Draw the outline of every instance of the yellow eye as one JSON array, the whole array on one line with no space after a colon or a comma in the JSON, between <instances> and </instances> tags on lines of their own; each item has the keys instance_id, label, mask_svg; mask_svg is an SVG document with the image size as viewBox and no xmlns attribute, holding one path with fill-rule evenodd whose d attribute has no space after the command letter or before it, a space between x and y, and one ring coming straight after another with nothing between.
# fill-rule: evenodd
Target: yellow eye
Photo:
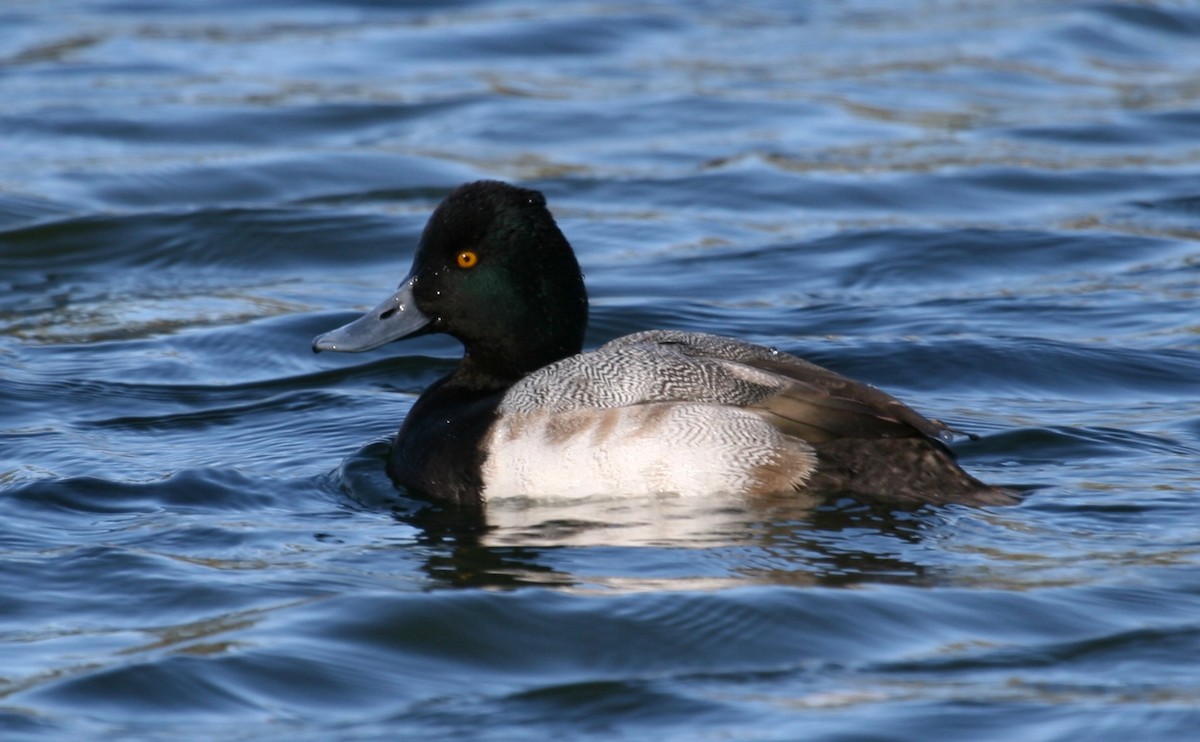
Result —
<instances>
[{"instance_id":1,"label":"yellow eye","mask_svg":"<svg viewBox=\"0 0 1200 742\"><path fill-rule=\"evenodd\" d=\"M478 254L472 251L463 251L458 254L456 259L457 265L461 268L468 269L474 267L478 261Z\"/></svg>"}]
</instances>

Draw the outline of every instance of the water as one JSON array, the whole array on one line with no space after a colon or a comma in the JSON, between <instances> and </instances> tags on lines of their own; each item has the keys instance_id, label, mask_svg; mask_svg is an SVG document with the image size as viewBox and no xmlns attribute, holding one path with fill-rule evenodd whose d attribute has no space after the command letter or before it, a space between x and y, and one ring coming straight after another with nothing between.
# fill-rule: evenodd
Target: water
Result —
<instances>
[{"instance_id":1,"label":"water","mask_svg":"<svg viewBox=\"0 0 1200 742\"><path fill-rule=\"evenodd\" d=\"M1168 740L1189 737L1200 724L1200 510L1195 462L1200 445L1200 85L1200 10L1192 3L935 2L747 3L458 2L454 3L94 2L9 2L0 16L0 566L0 730L5 739L757 739ZM594 305L588 344L650 327L704 330L775 345L889 390L927 414L982 435L957 447L972 474L1028 493L1020 507L891 513L790 499L506 504L490 510L488 526L430 513L392 489L382 471L387 442L418 393L453 364L458 346L430 337L361 356L311 355L308 342L378 300L404 273L426 215L451 185L484 176L542 188L583 263Z\"/></svg>"}]
</instances>

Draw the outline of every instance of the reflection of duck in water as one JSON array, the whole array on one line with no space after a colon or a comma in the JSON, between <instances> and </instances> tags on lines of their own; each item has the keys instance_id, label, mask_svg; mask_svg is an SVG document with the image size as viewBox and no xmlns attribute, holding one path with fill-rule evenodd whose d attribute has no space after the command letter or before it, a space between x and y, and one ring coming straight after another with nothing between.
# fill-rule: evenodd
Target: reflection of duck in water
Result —
<instances>
[{"instance_id":1,"label":"reflection of duck in water","mask_svg":"<svg viewBox=\"0 0 1200 742\"><path fill-rule=\"evenodd\" d=\"M587 297L577 259L537 192L487 180L457 187L434 211L422 235L411 272L396 293L358 320L314 339L313 350L362 351L432 331L450 334L464 343L464 358L455 371L424 391L395 438L388 469L396 483L429 498L467 503L514 496L557 496L671 493L687 496L801 491L846 494L877 502L1004 504L1016 501L1010 492L981 483L959 468L943 441L950 433L944 424L928 420L885 393L779 351L709 334L651 330L619 338L592 352L580 353L587 319Z\"/></svg>"},{"instance_id":2,"label":"reflection of duck in water","mask_svg":"<svg viewBox=\"0 0 1200 742\"><path fill-rule=\"evenodd\" d=\"M830 504L825 497L801 493L713 498L642 496L574 498L500 498L481 508L479 503L429 502L399 494L382 468L391 450L390 440L371 442L344 460L336 478L338 491L359 507L375 512L390 510L402 533L376 545L380 549L394 548L423 560L422 569L433 584L450 587L510 588L530 585L618 592L653 590L709 590L754 584L843 586L864 583L926 584L931 575L925 565L906 556L928 553L922 543L931 522L891 508L864 505L846 499Z\"/></svg>"},{"instance_id":3,"label":"reflection of duck in water","mask_svg":"<svg viewBox=\"0 0 1200 742\"><path fill-rule=\"evenodd\" d=\"M928 552L920 543L929 530L929 521L886 507L872 507L847 500L826 504L827 498L799 493L706 499L691 497L502 498L487 504L432 503L399 494L381 467L390 453L390 441L376 440L345 459L337 476L338 490L358 506L374 512L390 509L402 532L375 547L394 548L423 560L423 571L434 584L451 587L509 588L532 585L622 592L652 590L706 590L749 585L844 585L885 582L925 585L930 576L925 565L906 556Z\"/></svg>"}]
</instances>

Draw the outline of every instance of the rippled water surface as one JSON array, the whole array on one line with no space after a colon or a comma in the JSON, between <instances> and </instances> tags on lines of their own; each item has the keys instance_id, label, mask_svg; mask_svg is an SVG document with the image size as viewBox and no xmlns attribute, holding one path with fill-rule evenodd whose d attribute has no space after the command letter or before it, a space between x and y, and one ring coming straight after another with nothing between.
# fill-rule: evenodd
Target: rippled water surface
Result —
<instances>
[{"instance_id":1,"label":"rippled water surface","mask_svg":"<svg viewBox=\"0 0 1200 742\"><path fill-rule=\"evenodd\" d=\"M1189 2L456 2L452 3L96 2L9 2L0 7L0 735L7 739L645 739L1176 740L1200 729L1200 476L1200 8ZM1027 494L1018 507L887 512L784 498L506 503L490 509L486 525L431 511L393 489L382 471L388 440L420 391L452 366L461 349L448 338L423 338L360 356L311 355L310 339L380 300L404 273L427 214L453 184L486 176L541 188L583 263L593 303L589 345L647 327L705 330L777 346L889 390L923 412L981 436L956 446L966 469Z\"/></svg>"}]
</instances>

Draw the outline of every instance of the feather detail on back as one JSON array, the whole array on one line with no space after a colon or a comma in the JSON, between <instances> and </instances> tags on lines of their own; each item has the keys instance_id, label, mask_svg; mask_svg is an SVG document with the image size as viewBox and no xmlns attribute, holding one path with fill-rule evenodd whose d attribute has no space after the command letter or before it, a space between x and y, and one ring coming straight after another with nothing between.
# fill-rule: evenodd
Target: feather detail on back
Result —
<instances>
[{"instance_id":1,"label":"feather detail on back","mask_svg":"<svg viewBox=\"0 0 1200 742\"><path fill-rule=\"evenodd\" d=\"M607 408L659 402L701 402L754 409L786 433L815 443L842 437L880 437L943 436L947 428L923 417L885 393L785 353L728 338L700 333L649 331L621 337L591 352L572 356L531 374L511 388L500 408L501 413L538 410L557 411L585 408Z\"/></svg>"}]
</instances>

